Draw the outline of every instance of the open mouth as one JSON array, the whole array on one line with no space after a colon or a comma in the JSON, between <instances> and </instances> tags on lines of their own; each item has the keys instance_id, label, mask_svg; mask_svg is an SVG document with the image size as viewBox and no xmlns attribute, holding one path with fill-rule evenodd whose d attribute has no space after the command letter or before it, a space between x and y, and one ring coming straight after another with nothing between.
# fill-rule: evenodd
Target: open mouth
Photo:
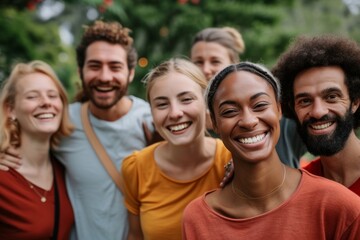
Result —
<instances>
[{"instance_id":1,"label":"open mouth","mask_svg":"<svg viewBox=\"0 0 360 240\"><path fill-rule=\"evenodd\" d=\"M181 131L188 128L191 124L191 122L186 122L188 123L183 123L175 125L169 126L168 129L172 132L176 132Z\"/></svg>"},{"instance_id":2,"label":"open mouth","mask_svg":"<svg viewBox=\"0 0 360 240\"><path fill-rule=\"evenodd\" d=\"M266 134L267 133L262 133L264 134L260 134L252 137L243 138L239 138L238 140L240 143L247 144L253 144L259 142L265 138Z\"/></svg>"},{"instance_id":3,"label":"open mouth","mask_svg":"<svg viewBox=\"0 0 360 240\"><path fill-rule=\"evenodd\" d=\"M114 87L112 86L98 86L94 87L95 90L101 92L109 92L114 90Z\"/></svg>"},{"instance_id":4,"label":"open mouth","mask_svg":"<svg viewBox=\"0 0 360 240\"><path fill-rule=\"evenodd\" d=\"M310 127L315 130L322 130L327 128L331 126L331 124L332 126L334 122L326 122L328 123L318 124L311 124Z\"/></svg>"},{"instance_id":5,"label":"open mouth","mask_svg":"<svg viewBox=\"0 0 360 240\"><path fill-rule=\"evenodd\" d=\"M51 119L55 117L55 114L51 113L43 113L35 115L36 118L41 119Z\"/></svg>"}]
</instances>

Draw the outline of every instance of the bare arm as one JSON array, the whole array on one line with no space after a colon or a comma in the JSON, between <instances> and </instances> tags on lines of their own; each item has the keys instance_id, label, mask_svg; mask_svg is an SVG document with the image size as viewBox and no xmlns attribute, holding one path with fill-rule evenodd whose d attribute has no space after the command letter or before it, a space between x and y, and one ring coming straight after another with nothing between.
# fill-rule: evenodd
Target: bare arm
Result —
<instances>
[{"instance_id":1,"label":"bare arm","mask_svg":"<svg viewBox=\"0 0 360 240\"><path fill-rule=\"evenodd\" d=\"M0 170L4 171L8 171L10 167L15 169L20 167L21 165L21 157L16 149L10 148L5 152L1 152L0 155Z\"/></svg>"},{"instance_id":2,"label":"bare arm","mask_svg":"<svg viewBox=\"0 0 360 240\"><path fill-rule=\"evenodd\" d=\"M129 227L129 231L127 240L142 240L144 239L140 222L140 217L129 212L128 213Z\"/></svg>"}]
</instances>

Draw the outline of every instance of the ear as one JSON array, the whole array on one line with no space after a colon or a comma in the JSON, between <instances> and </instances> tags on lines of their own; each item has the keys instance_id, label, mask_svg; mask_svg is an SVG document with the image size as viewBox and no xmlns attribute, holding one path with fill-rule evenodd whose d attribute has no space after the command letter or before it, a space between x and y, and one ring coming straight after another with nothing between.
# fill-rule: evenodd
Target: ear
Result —
<instances>
[{"instance_id":1,"label":"ear","mask_svg":"<svg viewBox=\"0 0 360 240\"><path fill-rule=\"evenodd\" d=\"M135 68L133 68L129 70L129 82L130 84L133 80L135 75Z\"/></svg>"},{"instance_id":2,"label":"ear","mask_svg":"<svg viewBox=\"0 0 360 240\"><path fill-rule=\"evenodd\" d=\"M16 118L16 117L13 107L12 107L8 105L6 107L6 113L9 119L10 118L13 120L17 119Z\"/></svg>"},{"instance_id":3,"label":"ear","mask_svg":"<svg viewBox=\"0 0 360 240\"><path fill-rule=\"evenodd\" d=\"M352 113L354 114L358 109L360 105L360 99L356 99L352 104L351 109Z\"/></svg>"}]
</instances>

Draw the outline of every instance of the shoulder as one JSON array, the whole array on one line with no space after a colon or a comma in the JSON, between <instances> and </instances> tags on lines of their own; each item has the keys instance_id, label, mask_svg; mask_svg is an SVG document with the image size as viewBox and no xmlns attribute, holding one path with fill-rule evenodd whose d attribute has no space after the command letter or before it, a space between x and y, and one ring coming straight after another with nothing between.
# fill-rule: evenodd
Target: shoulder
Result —
<instances>
[{"instance_id":1,"label":"shoulder","mask_svg":"<svg viewBox=\"0 0 360 240\"><path fill-rule=\"evenodd\" d=\"M142 149L143 150L136 151L124 158L123 162L122 163L122 171L125 172L131 171L135 171L135 169L140 167L144 167L146 168L151 166L153 161L150 160L154 158L154 152L156 148L161 142L158 142Z\"/></svg>"},{"instance_id":2,"label":"shoulder","mask_svg":"<svg viewBox=\"0 0 360 240\"><path fill-rule=\"evenodd\" d=\"M69 105L69 114L72 122L77 126L81 120L80 116L81 114L81 105L83 105L79 102L74 102Z\"/></svg>"},{"instance_id":3,"label":"shoulder","mask_svg":"<svg viewBox=\"0 0 360 240\"><path fill-rule=\"evenodd\" d=\"M225 146L221 139L216 138L215 141L216 139L217 150L219 153L227 155L232 153L230 153L230 152Z\"/></svg>"},{"instance_id":4,"label":"shoulder","mask_svg":"<svg viewBox=\"0 0 360 240\"><path fill-rule=\"evenodd\" d=\"M75 103L71 103L69 106L69 111L72 112L79 111L81 107L81 103L79 102L73 102Z\"/></svg>"},{"instance_id":5,"label":"shoulder","mask_svg":"<svg viewBox=\"0 0 360 240\"><path fill-rule=\"evenodd\" d=\"M137 108L141 108L150 109L150 106L148 102L138 97L132 95L128 95L129 99L133 102L133 106Z\"/></svg>"},{"instance_id":6,"label":"shoulder","mask_svg":"<svg viewBox=\"0 0 360 240\"><path fill-rule=\"evenodd\" d=\"M302 169L304 169L309 172L315 175L322 176L323 176L322 169L321 161L320 158L318 158L313 160Z\"/></svg>"},{"instance_id":7,"label":"shoulder","mask_svg":"<svg viewBox=\"0 0 360 240\"><path fill-rule=\"evenodd\" d=\"M184 211L184 216L190 216L194 214L194 213L198 213L200 209L204 207L205 201L205 197L206 193L192 200L186 207Z\"/></svg>"},{"instance_id":8,"label":"shoulder","mask_svg":"<svg viewBox=\"0 0 360 240\"><path fill-rule=\"evenodd\" d=\"M302 179L304 187L308 193L317 195L322 197L321 201L325 200L330 202L337 203L344 206L346 203L355 204L360 212L360 204L359 197L353 192L341 184L323 177L315 175L305 170L300 170L302 171L303 179Z\"/></svg>"},{"instance_id":9,"label":"shoulder","mask_svg":"<svg viewBox=\"0 0 360 240\"><path fill-rule=\"evenodd\" d=\"M231 161L232 156L230 152L225 146L223 142L219 139L216 139L216 150L215 159L221 159L223 163L224 162L227 163L230 159Z\"/></svg>"},{"instance_id":10,"label":"shoulder","mask_svg":"<svg viewBox=\"0 0 360 240\"><path fill-rule=\"evenodd\" d=\"M7 185L7 184L12 182L14 177L14 173L12 173L16 170L10 169L8 171L0 170L0 186Z\"/></svg>"}]
</instances>

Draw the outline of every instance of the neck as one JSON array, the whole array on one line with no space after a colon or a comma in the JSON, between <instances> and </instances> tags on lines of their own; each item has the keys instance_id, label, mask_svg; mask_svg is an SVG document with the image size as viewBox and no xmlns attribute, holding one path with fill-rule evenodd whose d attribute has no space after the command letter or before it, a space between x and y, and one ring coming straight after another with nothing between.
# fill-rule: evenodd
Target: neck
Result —
<instances>
[{"instance_id":1,"label":"neck","mask_svg":"<svg viewBox=\"0 0 360 240\"><path fill-rule=\"evenodd\" d=\"M324 175L327 178L333 180L342 184L347 187L351 186L360 176L360 140L356 136L354 130L350 135L343 149L339 152L331 156L321 156L321 163L323 167Z\"/></svg>"},{"instance_id":2,"label":"neck","mask_svg":"<svg viewBox=\"0 0 360 240\"><path fill-rule=\"evenodd\" d=\"M36 137L23 134L21 137L21 142L20 153L23 159L22 159L24 167L25 166L35 166L35 167L44 165L48 163L49 161L50 142L50 138L51 136L41 138L40 136Z\"/></svg>"},{"instance_id":3,"label":"neck","mask_svg":"<svg viewBox=\"0 0 360 240\"><path fill-rule=\"evenodd\" d=\"M23 175L25 179L33 184L48 190L51 189L53 179L52 164L51 164L49 151L50 149L50 137L46 139L41 139L22 135L22 141L20 149L20 153L22 157L22 163L21 167L16 170Z\"/></svg>"},{"instance_id":4,"label":"neck","mask_svg":"<svg viewBox=\"0 0 360 240\"><path fill-rule=\"evenodd\" d=\"M90 101L89 105L89 109L92 114L97 118L101 120L108 121L115 121L119 119L129 112L131 108L132 104L132 101L126 96L124 96L113 106L110 108L100 108L96 106Z\"/></svg>"},{"instance_id":5,"label":"neck","mask_svg":"<svg viewBox=\"0 0 360 240\"><path fill-rule=\"evenodd\" d=\"M191 168L197 165L201 162L208 160L208 158L214 156L214 151L213 153L214 148L209 146L217 145L213 138L205 137L199 137L198 140L192 142L188 145L178 146L167 143L164 145L163 152L169 156L166 158L168 162L179 167L186 168Z\"/></svg>"},{"instance_id":6,"label":"neck","mask_svg":"<svg viewBox=\"0 0 360 240\"><path fill-rule=\"evenodd\" d=\"M234 178L232 182L233 193L239 197L245 199L250 200L254 200L263 201L272 197L280 193L286 180L287 175L287 171L285 165L283 165L277 157L277 161L269 159L263 162L255 164L254 163L246 164L241 164L241 166L234 160Z\"/></svg>"}]
</instances>

